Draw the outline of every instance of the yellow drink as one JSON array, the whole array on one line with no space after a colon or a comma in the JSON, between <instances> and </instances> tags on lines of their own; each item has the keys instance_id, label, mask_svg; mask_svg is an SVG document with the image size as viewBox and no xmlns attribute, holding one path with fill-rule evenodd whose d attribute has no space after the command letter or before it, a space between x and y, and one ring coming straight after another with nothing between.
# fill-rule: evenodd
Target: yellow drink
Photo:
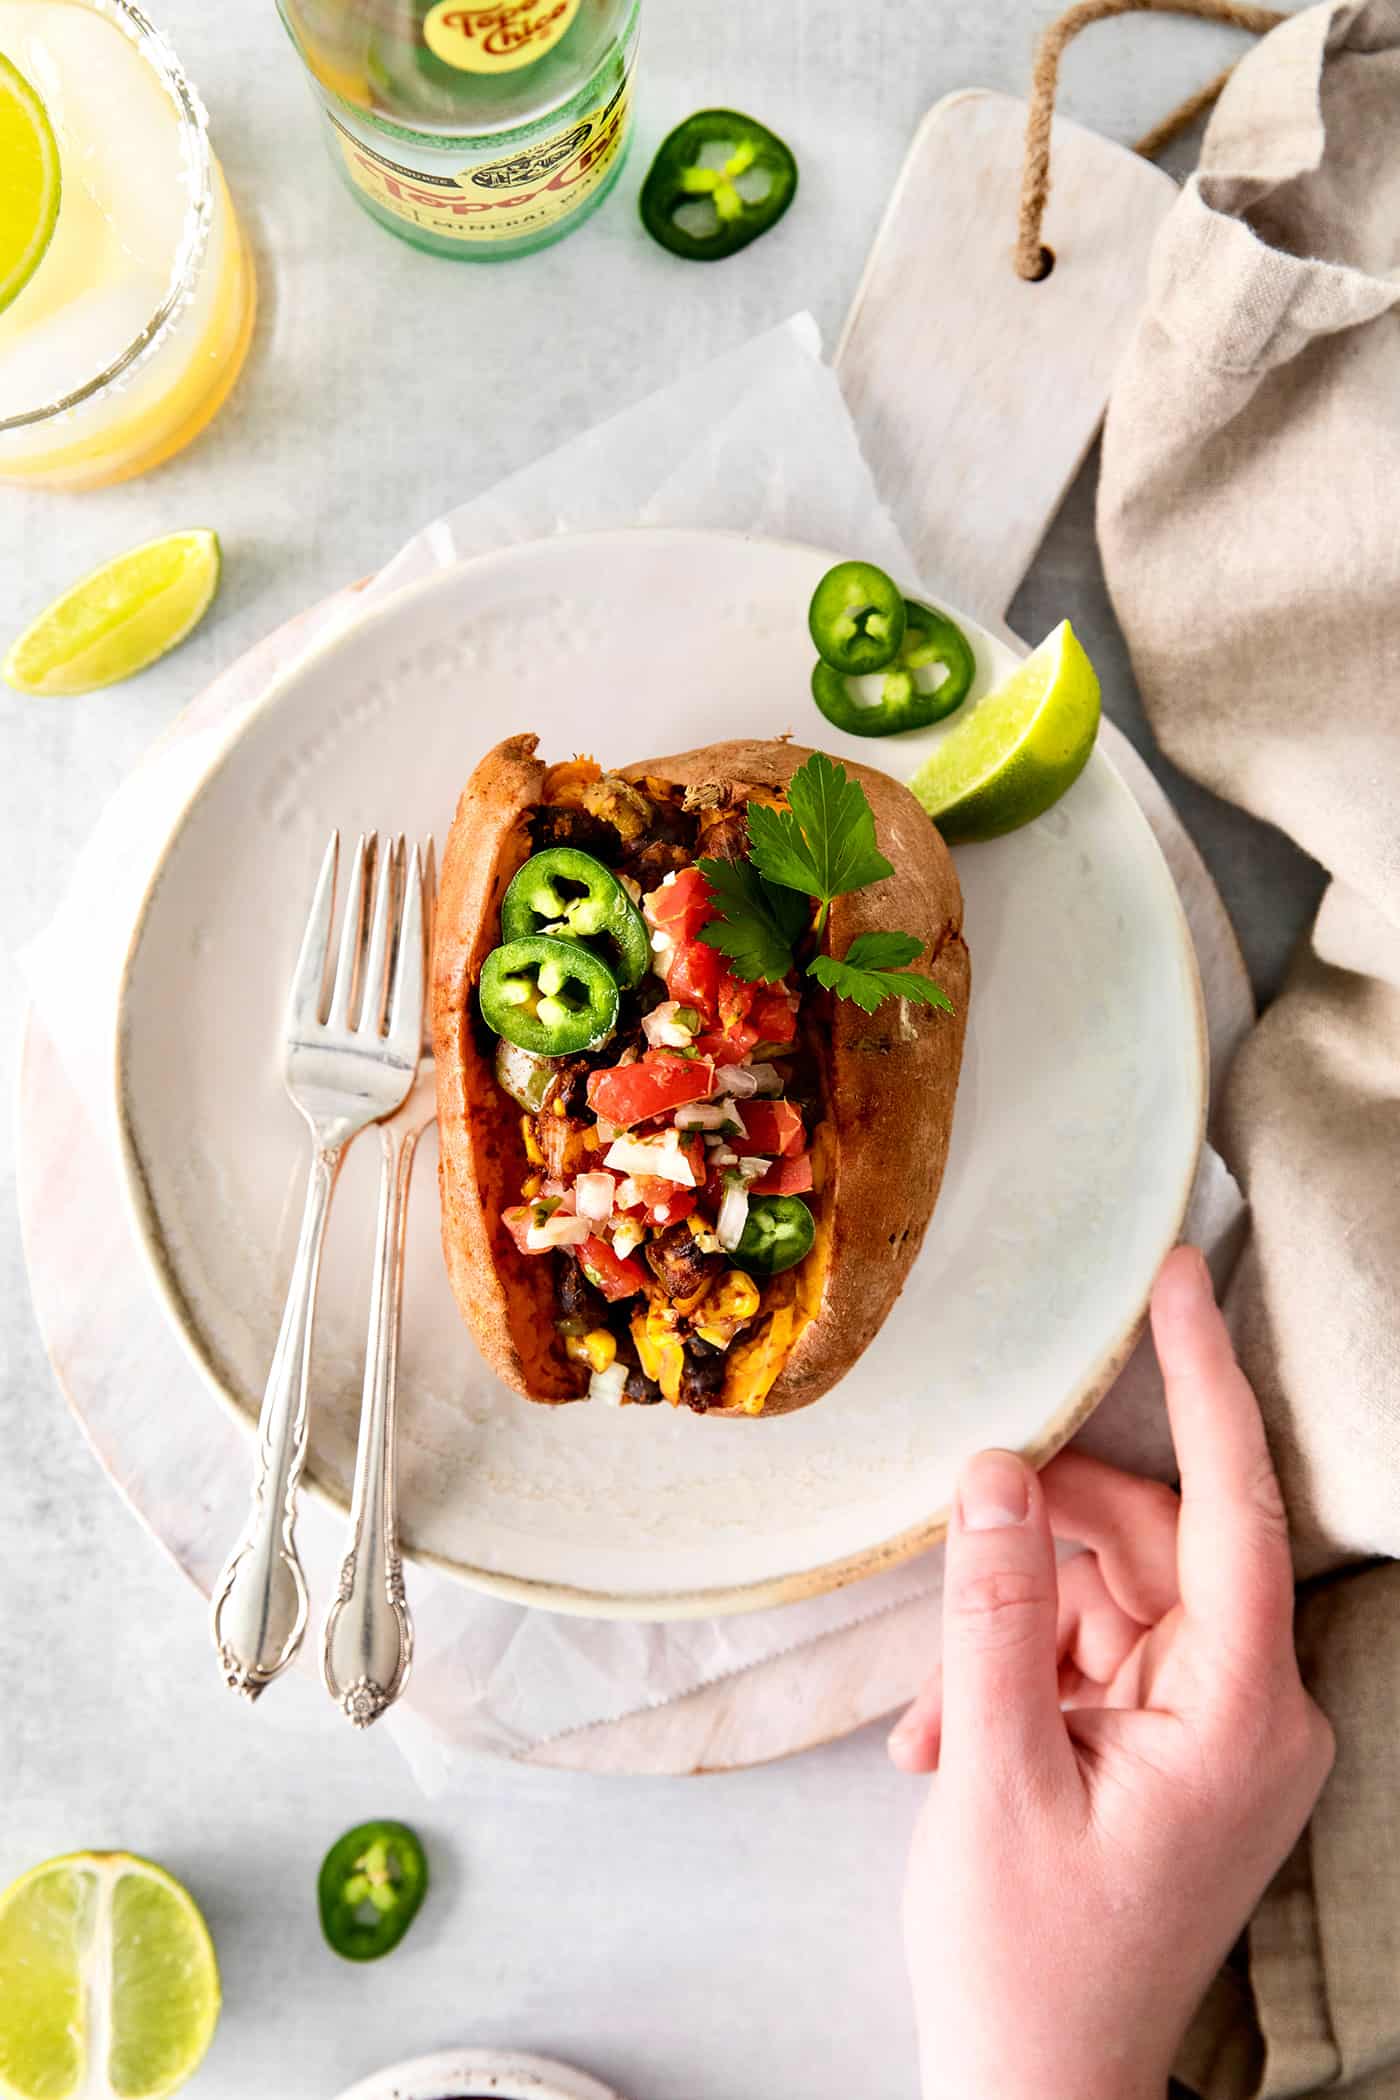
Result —
<instances>
[{"instance_id":1,"label":"yellow drink","mask_svg":"<svg viewBox=\"0 0 1400 2100\"><path fill-rule=\"evenodd\" d=\"M221 171L209 148L203 110L168 48L127 0L0 0L0 49L42 97L58 143L63 194L53 238L33 277L0 317L0 479L75 488L105 485L145 471L177 452L209 422L233 385L250 340L256 303L252 269Z\"/></svg>"}]
</instances>

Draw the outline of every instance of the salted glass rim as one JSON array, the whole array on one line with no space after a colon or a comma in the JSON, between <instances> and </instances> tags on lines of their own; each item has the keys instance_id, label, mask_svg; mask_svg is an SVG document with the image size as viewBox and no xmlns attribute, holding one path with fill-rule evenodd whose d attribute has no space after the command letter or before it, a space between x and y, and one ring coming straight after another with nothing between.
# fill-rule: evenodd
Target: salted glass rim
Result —
<instances>
[{"instance_id":1,"label":"salted glass rim","mask_svg":"<svg viewBox=\"0 0 1400 2100\"><path fill-rule=\"evenodd\" d=\"M213 165L205 110L170 45L133 0L76 0L79 4L111 21L152 66L174 106L189 193L180 237L165 292L151 317L117 356L81 386L34 408L0 419L0 434L41 425L66 414L108 390L150 354L194 294L211 229L214 198Z\"/></svg>"}]
</instances>

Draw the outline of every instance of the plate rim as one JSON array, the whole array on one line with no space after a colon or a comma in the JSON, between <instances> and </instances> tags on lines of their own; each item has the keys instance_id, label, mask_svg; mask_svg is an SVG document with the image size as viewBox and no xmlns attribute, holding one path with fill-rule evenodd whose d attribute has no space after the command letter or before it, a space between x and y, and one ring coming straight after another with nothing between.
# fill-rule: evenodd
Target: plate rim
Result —
<instances>
[{"instance_id":1,"label":"plate rim","mask_svg":"<svg viewBox=\"0 0 1400 2100\"><path fill-rule=\"evenodd\" d=\"M725 529L637 524L518 541L439 567L355 609L333 631L311 640L219 734L162 841L144 885L118 973L111 1071L120 1187L126 1215L168 1323L207 1389L251 1440L258 1423L238 1402L209 1351L173 1270L141 1162L129 1108L127 1042L131 979L160 883L191 818L234 748L307 672L365 630L383 625L464 572L477 575L535 552L567 545L701 540L834 558L831 551L802 541ZM647 1622L675 1622L770 1609L837 1591L911 1560L945 1538L951 1510L947 1504L883 1542L794 1573L702 1589L640 1591L623 1595L471 1566L430 1549L404 1549L405 1558L485 1595L566 1616ZM1096 740L1089 764L1103 767L1132 811L1170 900L1193 1021L1196 1142L1157 1266L1179 1237L1205 1137L1209 1099L1209 1037L1197 956L1176 883L1146 816L1112 760ZM1129 1359L1147 1322L1147 1293L1134 1315L1039 1435L1016 1448L1037 1470L1058 1452L1088 1419ZM308 1461L300 1486L343 1517L349 1507ZM1005 629L992 637L1023 657L1030 651ZM951 607L952 614L978 632L993 634L984 622Z\"/></svg>"}]
</instances>

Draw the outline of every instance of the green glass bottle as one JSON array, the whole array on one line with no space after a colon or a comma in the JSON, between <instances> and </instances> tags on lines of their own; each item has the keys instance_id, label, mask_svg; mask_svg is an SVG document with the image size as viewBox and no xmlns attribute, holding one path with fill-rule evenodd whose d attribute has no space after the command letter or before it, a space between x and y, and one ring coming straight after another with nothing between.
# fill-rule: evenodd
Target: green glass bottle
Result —
<instances>
[{"instance_id":1,"label":"green glass bottle","mask_svg":"<svg viewBox=\"0 0 1400 2100\"><path fill-rule=\"evenodd\" d=\"M619 176L630 137L630 98L642 0L501 0L497 6L464 5L452 0L277 0L285 24L313 82L333 155L360 205L389 230L424 249L456 259L497 260L534 251L572 231L602 200Z\"/></svg>"}]
</instances>

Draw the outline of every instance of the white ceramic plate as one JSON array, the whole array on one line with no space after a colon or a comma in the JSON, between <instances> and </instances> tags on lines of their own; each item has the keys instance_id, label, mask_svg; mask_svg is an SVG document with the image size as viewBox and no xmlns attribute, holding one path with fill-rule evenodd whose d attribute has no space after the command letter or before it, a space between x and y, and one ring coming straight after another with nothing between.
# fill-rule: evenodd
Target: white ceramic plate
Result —
<instances>
[{"instance_id":1,"label":"white ceramic plate","mask_svg":"<svg viewBox=\"0 0 1400 2100\"><path fill-rule=\"evenodd\" d=\"M438 1252L432 1148L414 1191L401 1374L401 1493L407 1547L482 1587L557 1609L658 1618L751 1608L830 1588L911 1554L937 1536L959 1462L991 1442L1047 1456L1089 1412L1133 1341L1156 1265L1176 1235L1198 1152L1205 1098L1204 1041L1194 957L1174 886L1143 816L1109 762L1097 753L1068 798L1032 828L958 854L974 974L969 1036L945 1189L918 1263L885 1329L840 1387L813 1409L772 1421L702 1420L684 1411L529 1406L491 1378L455 1312ZM129 1193L152 1272L182 1336L213 1387L253 1424L291 1262L305 1170L303 1127L279 1088L280 1013L316 868L331 826L445 833L459 788L485 749L511 730L537 730L547 757L586 747L615 764L740 734L784 732L907 775L939 730L881 743L842 737L819 719L808 694L807 598L830 557L818 551L713 534L638 531L544 541L465 564L400 593L291 670L227 746L182 815L139 922L123 987L117 1081ZM326 1248L314 1366L310 1475L343 1502L353 1473L377 1149L363 1142L345 1166ZM979 654L977 693L1006 675L1013 653L968 623Z\"/></svg>"}]
</instances>

